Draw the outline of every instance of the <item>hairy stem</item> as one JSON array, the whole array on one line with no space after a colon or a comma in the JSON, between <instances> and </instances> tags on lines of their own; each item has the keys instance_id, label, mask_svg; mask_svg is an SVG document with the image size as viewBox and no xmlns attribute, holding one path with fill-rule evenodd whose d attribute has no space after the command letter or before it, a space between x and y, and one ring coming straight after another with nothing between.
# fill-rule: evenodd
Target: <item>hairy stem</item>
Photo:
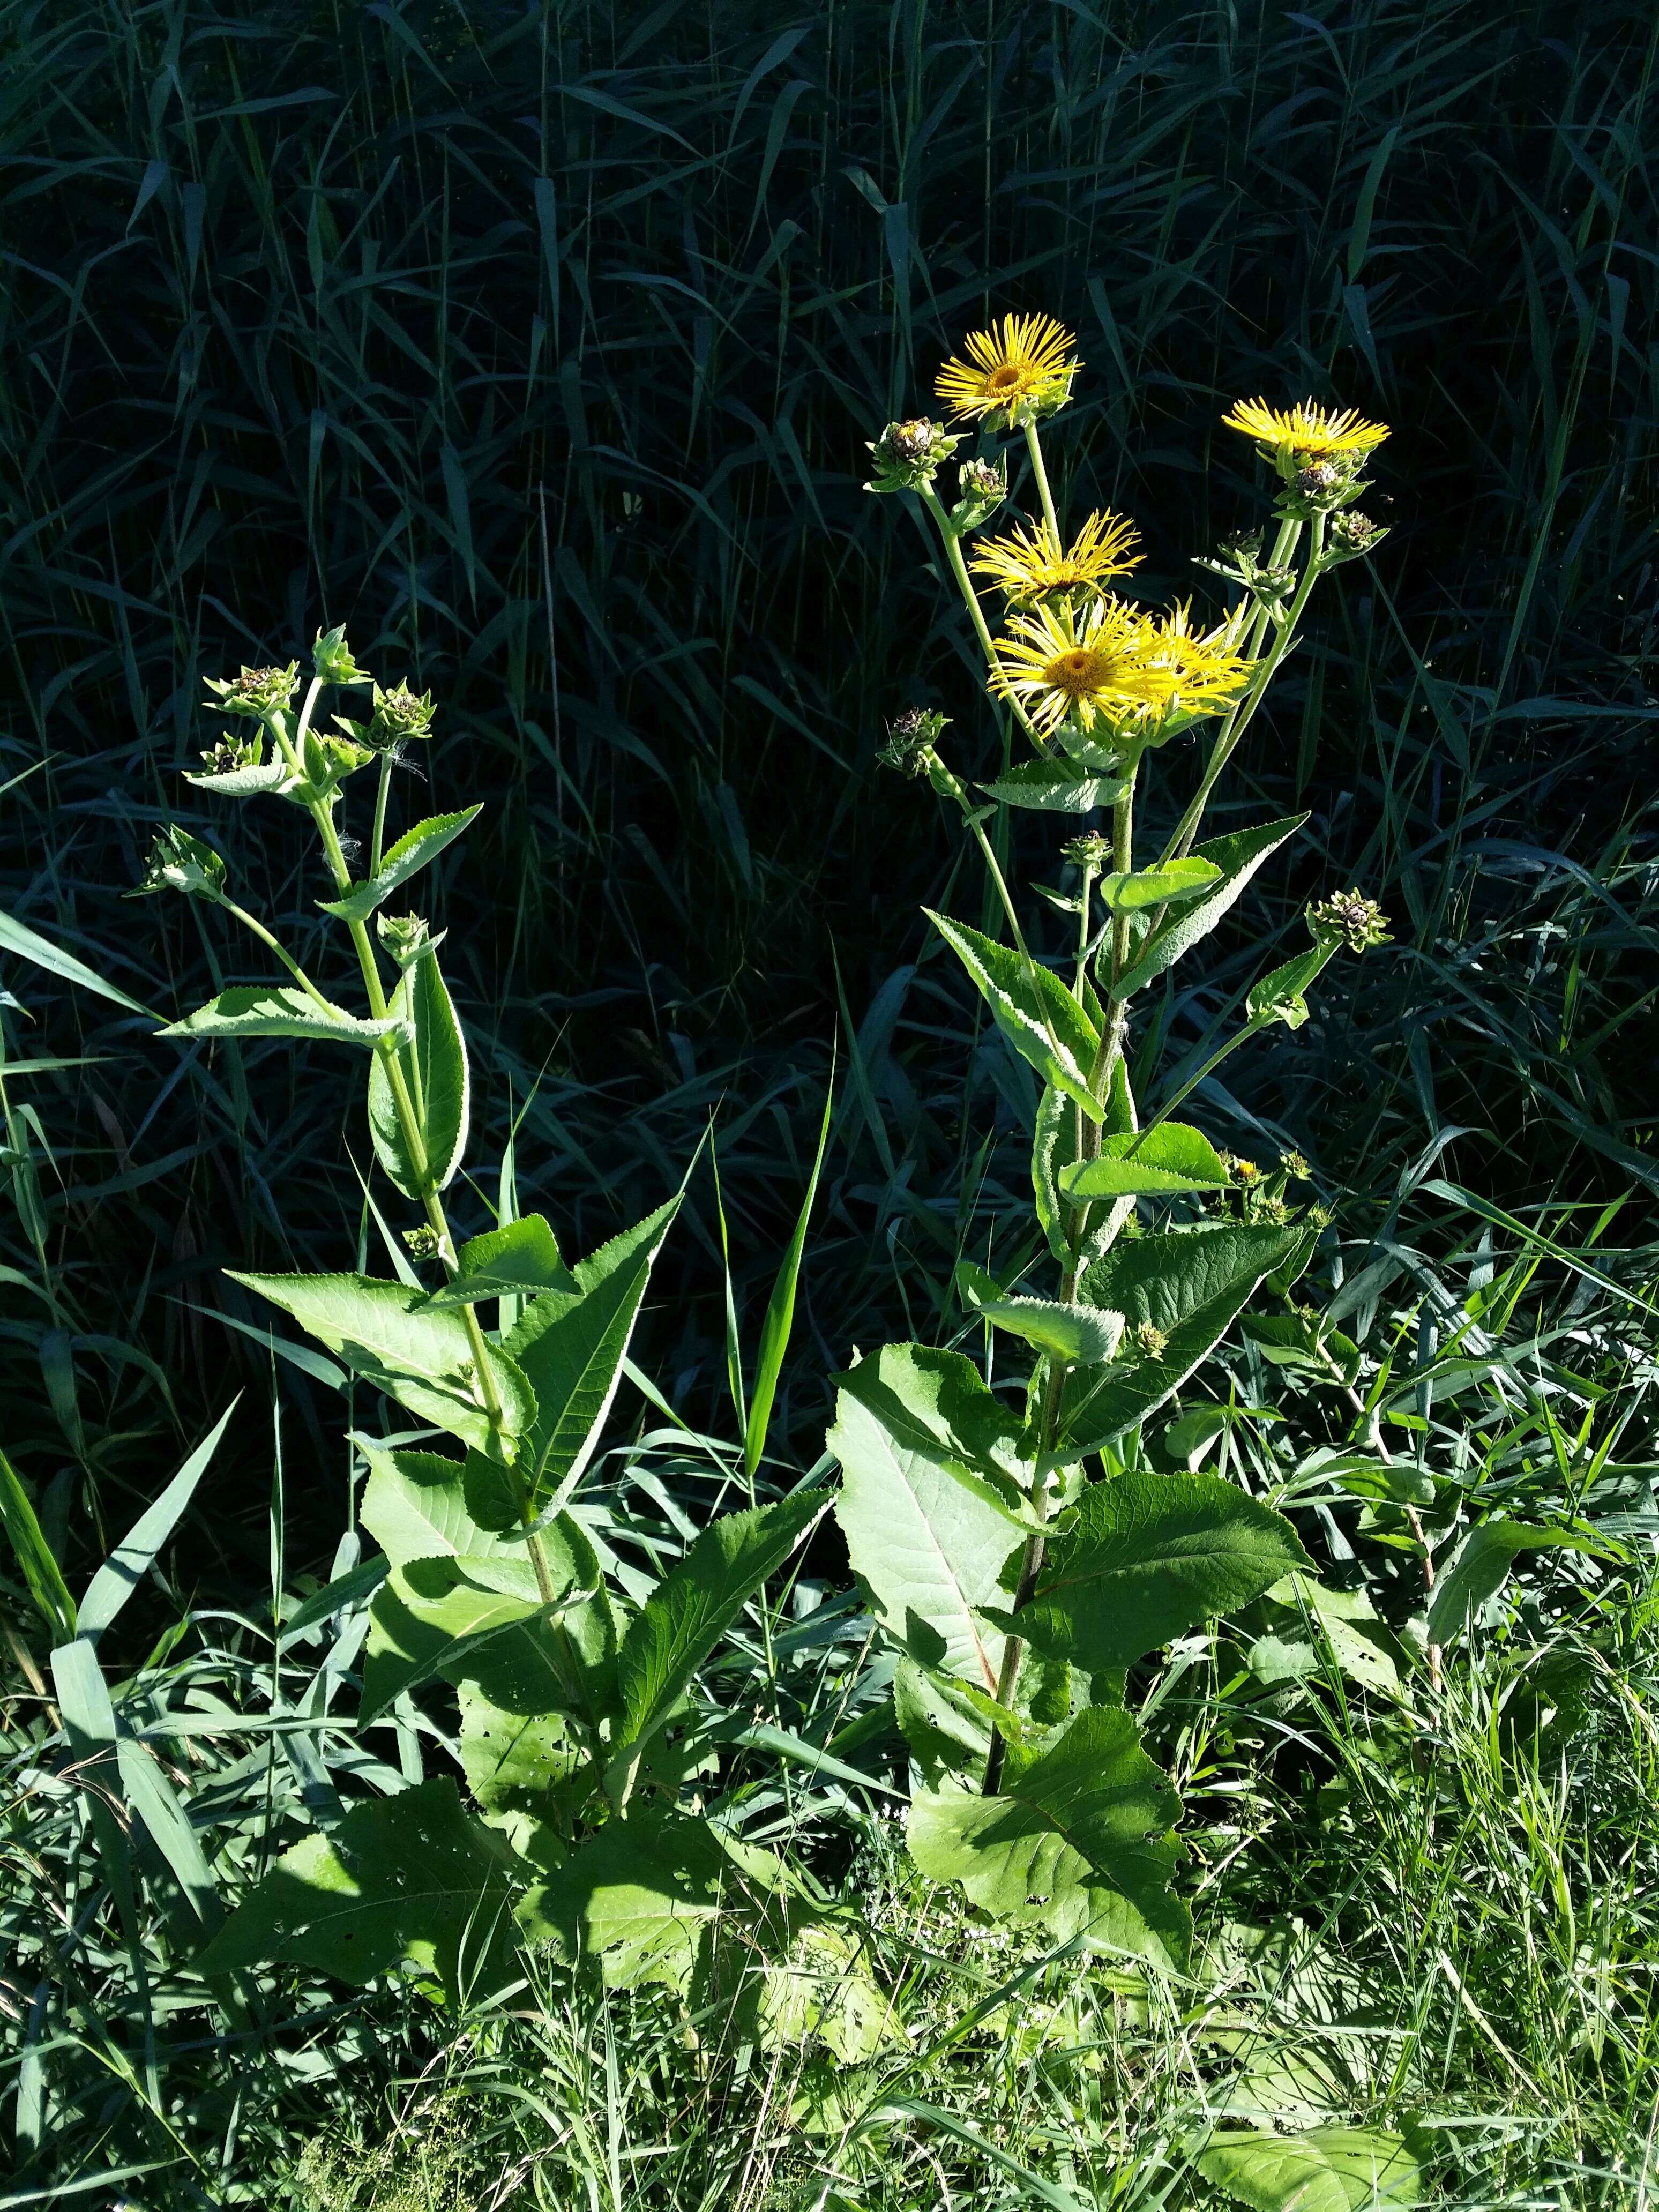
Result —
<instances>
[{"instance_id":1,"label":"hairy stem","mask_svg":"<svg viewBox=\"0 0 1659 2212\"><path fill-rule=\"evenodd\" d=\"M1024 425L1024 434L1032 465L1046 521L1058 547L1060 540L1056 509L1049 483L1036 426L1033 421Z\"/></svg>"}]
</instances>

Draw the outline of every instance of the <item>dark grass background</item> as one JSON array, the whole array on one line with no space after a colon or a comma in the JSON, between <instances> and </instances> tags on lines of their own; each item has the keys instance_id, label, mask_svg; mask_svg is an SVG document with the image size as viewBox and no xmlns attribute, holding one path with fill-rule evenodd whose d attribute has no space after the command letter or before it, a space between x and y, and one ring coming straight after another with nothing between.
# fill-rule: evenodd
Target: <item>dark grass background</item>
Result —
<instances>
[{"instance_id":1,"label":"dark grass background","mask_svg":"<svg viewBox=\"0 0 1659 2212\"><path fill-rule=\"evenodd\" d=\"M1223 821L1308 808L1309 831L1155 1016L1177 1057L1227 1013L1313 895L1357 881L1394 915L1397 949L1328 977L1321 1020L1232 1061L1204 1114L1242 1151L1299 1143L1355 1236L1391 1225L1412 1179L1448 1174L1510 1211L1586 1234L1601 1203L1655 1188L1654 485L1658 422L1653 77L1659 18L1604 1L1310 0L1310 6L799 4L0 4L4 288L0 301L0 904L169 1016L258 966L218 916L179 902L122 905L155 823L171 815L221 845L239 885L326 976L308 826L289 809L202 809L179 775L219 729L198 708L205 675L300 653L321 623L344 622L360 659L437 695L439 738L397 793L403 818L482 799L485 815L428 882L477 1062L485 1191L514 1107L523 1194L581 1249L673 1186L713 1111L749 1340L805 1184L838 1024L840 1104L775 1442L816 1457L831 1374L854 1345L939 1328L951 1258L1026 1203L1011 1076L916 909L981 896L930 794L872 766L885 717L911 699L943 706L964 763L994 746L966 627L912 514L861 493L865 439L927 397L941 356L985 314L1044 307L1075 329L1088 369L1050 443L1066 499L1126 508L1147 534L1149 597L1202 586L1189 558L1266 508L1249 449L1216 427L1232 397L1336 398L1392 422L1372 507L1394 534L1315 600L1306 643L1223 788ZM264 1572L268 1364L218 1321L221 1265L350 1265L361 1211L361 1066L285 1043L196 1056L0 951L8 1053L99 1054L99 1065L9 1086L46 1205L55 1308L12 1212L0 1228L0 1437L79 1571L241 1382L251 1409L180 1564L206 1583ZM723 1422L723 1295L707 1170L665 1268L642 1357L694 1423ZM338 1406L285 1373L295 1547L324 1560L343 1514ZM1021 871L1054 882L1060 823L1018 823ZM1176 747L1158 805L1172 818L1196 769Z\"/></svg>"}]
</instances>

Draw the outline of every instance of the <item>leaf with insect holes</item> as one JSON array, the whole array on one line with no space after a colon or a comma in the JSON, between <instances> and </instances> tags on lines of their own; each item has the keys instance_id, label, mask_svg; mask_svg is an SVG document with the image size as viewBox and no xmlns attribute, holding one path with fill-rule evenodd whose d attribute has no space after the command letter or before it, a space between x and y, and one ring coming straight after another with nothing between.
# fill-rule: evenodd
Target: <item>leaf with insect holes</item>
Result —
<instances>
[{"instance_id":1,"label":"leaf with insect holes","mask_svg":"<svg viewBox=\"0 0 1659 2212\"><path fill-rule=\"evenodd\" d=\"M402 976L391 1003L390 1012L409 1027L410 1042L399 1045L397 1056L431 1185L441 1191L453 1179L466 1145L470 1110L470 1075L465 1042L434 954L428 953ZM368 1113L375 1153L389 1178L403 1195L419 1203L428 1185L408 1142L385 1055L377 1055L368 1074Z\"/></svg>"},{"instance_id":2,"label":"leaf with insect holes","mask_svg":"<svg viewBox=\"0 0 1659 2212\"><path fill-rule=\"evenodd\" d=\"M1112 985L1111 996L1121 1000L1138 991L1180 959L1216 927L1238 899L1257 870L1309 818L1304 812L1247 830L1230 833L1197 845L1192 857L1209 862L1219 871L1217 881L1198 896L1173 907L1137 948L1133 958Z\"/></svg>"},{"instance_id":3,"label":"leaf with insect holes","mask_svg":"<svg viewBox=\"0 0 1659 2212\"><path fill-rule=\"evenodd\" d=\"M1247 1604L1288 1574L1312 1565L1288 1520L1212 1474L1185 1474L1168 1476L1127 1474L1088 1486L1062 1531L1049 1540L1031 1597L1017 1613L992 1614L1006 1631L1022 1634L1033 1650L1090 1673L1127 1667L1209 1620Z\"/></svg>"},{"instance_id":4,"label":"leaf with insect holes","mask_svg":"<svg viewBox=\"0 0 1659 2212\"><path fill-rule=\"evenodd\" d=\"M405 833L385 854L380 869L373 878L354 885L337 901L318 902L322 910L346 921L364 921L403 884L428 865L471 824L482 808L476 805L460 811L426 819Z\"/></svg>"},{"instance_id":5,"label":"leaf with insect holes","mask_svg":"<svg viewBox=\"0 0 1659 2212\"><path fill-rule=\"evenodd\" d=\"M345 1043L373 1050L383 1038L409 1035L409 1024L400 1012L393 1010L386 1018L360 1018L330 1003L320 1005L301 988L264 985L231 987L188 1016L158 1030L159 1036L183 1037L278 1037Z\"/></svg>"},{"instance_id":6,"label":"leaf with insect holes","mask_svg":"<svg viewBox=\"0 0 1659 2212\"><path fill-rule=\"evenodd\" d=\"M1164 1122L1141 1134L1108 1135L1102 1139L1099 1157L1062 1169L1059 1178L1061 1193L1072 1202L1193 1193L1226 1187L1231 1180L1226 1167L1206 1137L1190 1125Z\"/></svg>"},{"instance_id":7,"label":"leaf with insect holes","mask_svg":"<svg viewBox=\"0 0 1659 2212\"><path fill-rule=\"evenodd\" d=\"M1090 1090L1088 1078L1101 1042L1098 1030L1068 988L1048 969L961 923L928 909L924 909L962 962L988 1006L997 1026L1013 1048L1050 1083L1076 1102L1092 1121L1100 1122L1104 1109Z\"/></svg>"},{"instance_id":8,"label":"leaf with insect holes","mask_svg":"<svg viewBox=\"0 0 1659 2212\"><path fill-rule=\"evenodd\" d=\"M500 1348L486 1344L483 1350L502 1416L499 1434L485 1407L472 1343L459 1310L431 1311L422 1290L401 1283L349 1274L263 1275L227 1271L229 1277L283 1310L359 1376L424 1419L490 1457L497 1457L536 1420L536 1395L520 1368Z\"/></svg>"},{"instance_id":9,"label":"leaf with insect holes","mask_svg":"<svg viewBox=\"0 0 1659 2212\"><path fill-rule=\"evenodd\" d=\"M1085 1933L1094 1943L1161 1957L1181 1966L1190 1945L1190 1921L1169 1885L1182 1853L1172 1831L1182 1808L1169 1779L1143 1750L1133 1717L1120 1708L1091 1708L1076 1716L1053 1747L1020 1771L1006 1774L1000 1791L990 1797L961 1788L915 1793L908 1825L909 1849L921 1871L931 1880L959 1881L970 1900L998 1920L1042 1927L1060 1942Z\"/></svg>"},{"instance_id":10,"label":"leaf with insect holes","mask_svg":"<svg viewBox=\"0 0 1659 2212\"><path fill-rule=\"evenodd\" d=\"M464 1810L454 1782L446 1778L354 1806L328 1834L313 1833L285 1852L191 1963L209 1977L283 1962L308 1966L359 1987L405 1960L437 1980L452 2005L486 1995L514 1978L518 1956L509 1888L518 1863L506 1843Z\"/></svg>"}]
</instances>

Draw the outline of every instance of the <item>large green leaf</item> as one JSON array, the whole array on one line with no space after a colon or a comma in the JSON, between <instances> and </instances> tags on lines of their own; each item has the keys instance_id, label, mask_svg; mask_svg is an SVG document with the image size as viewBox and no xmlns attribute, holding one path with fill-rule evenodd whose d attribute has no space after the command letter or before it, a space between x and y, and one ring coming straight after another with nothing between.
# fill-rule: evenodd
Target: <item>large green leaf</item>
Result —
<instances>
[{"instance_id":1,"label":"large green leaf","mask_svg":"<svg viewBox=\"0 0 1659 2212\"><path fill-rule=\"evenodd\" d=\"M371 1464L359 1517L395 1568L414 1560L444 1557L526 1556L523 1544L483 1529L467 1512L465 1503L466 1464L429 1452L391 1449L376 1439L360 1435L355 1439Z\"/></svg>"},{"instance_id":2,"label":"large green leaf","mask_svg":"<svg viewBox=\"0 0 1659 2212\"><path fill-rule=\"evenodd\" d=\"M460 1311L432 1310L420 1289L389 1280L346 1274L264 1275L228 1272L232 1279L273 1303L344 1362L347 1367L427 1421L494 1458L503 1449L483 1404L473 1349ZM521 1370L497 1347L485 1346L507 1440L522 1437L536 1419L536 1395Z\"/></svg>"},{"instance_id":3,"label":"large green leaf","mask_svg":"<svg viewBox=\"0 0 1659 2212\"><path fill-rule=\"evenodd\" d=\"M506 1635L523 1632L541 1642L554 1632L562 1616L542 1601L529 1559L521 1546L519 1557L434 1558L414 1560L395 1568L374 1595L363 1661L362 1720L369 1723L404 1693L435 1678L480 1680L483 1646ZM540 1540L554 1571L555 1593L562 1608L586 1605L595 1585L581 1577L582 1561L559 1541L556 1523Z\"/></svg>"},{"instance_id":4,"label":"large green leaf","mask_svg":"<svg viewBox=\"0 0 1659 2212\"><path fill-rule=\"evenodd\" d=\"M1115 1240L1134 1203L1132 1196L1090 1210L1075 1256L1066 1239L1067 1218L1074 1209L1060 1191L1060 1176L1082 1158L1080 1117L1073 1103L1051 1085L1046 1086L1039 1106L1033 1140L1032 1176L1036 1213L1053 1255L1063 1266L1071 1267L1075 1259L1084 1264L1103 1254ZM1132 1139L1137 1129L1136 1112L1121 1055L1115 1065L1103 1128L1112 1138ZM1089 990L1085 1006L1093 1016L1092 991Z\"/></svg>"},{"instance_id":5,"label":"large green leaf","mask_svg":"<svg viewBox=\"0 0 1659 2212\"><path fill-rule=\"evenodd\" d=\"M1132 1474L1089 1486L1062 1533L1051 1538L1032 1598L1002 1626L1023 1635L1035 1650L1090 1672L1127 1666L1206 1620L1248 1603L1289 1573L1311 1566L1295 1531L1284 1517L1218 1477L1195 1473L1162 1476Z\"/></svg>"},{"instance_id":6,"label":"large green leaf","mask_svg":"<svg viewBox=\"0 0 1659 2212\"><path fill-rule=\"evenodd\" d=\"M487 1814L546 1818L550 1801L585 1765L584 1751L573 1741L565 1716L557 1713L525 1715L497 1705L473 1682L463 1682L458 1693L461 1718L459 1748L462 1764L475 1801Z\"/></svg>"},{"instance_id":7,"label":"large green leaf","mask_svg":"<svg viewBox=\"0 0 1659 2212\"><path fill-rule=\"evenodd\" d=\"M502 1841L465 1811L453 1781L443 1778L355 1807L329 1834L310 1834L283 1856L193 1962L208 1977L285 1961L311 1966L360 1987L402 1960L437 1978L451 2003L483 1996L514 1978L516 1947L508 1886L515 1861Z\"/></svg>"},{"instance_id":8,"label":"large green leaf","mask_svg":"<svg viewBox=\"0 0 1659 2212\"><path fill-rule=\"evenodd\" d=\"M1216 2134L1196 2163L1204 2178L1253 2212L1403 2212L1425 2202L1418 2162L1400 2136L1380 2130L1326 2127L1292 2136L1231 2130Z\"/></svg>"},{"instance_id":9,"label":"large green leaf","mask_svg":"<svg viewBox=\"0 0 1659 2212\"><path fill-rule=\"evenodd\" d=\"M574 1272L577 1296L550 1292L534 1299L505 1340L505 1350L522 1366L535 1392L538 1413L520 1462L534 1504L550 1492L569 1495L591 1458L621 1378L628 1347L656 1256L679 1204L678 1196L580 1265Z\"/></svg>"},{"instance_id":10,"label":"large green leaf","mask_svg":"<svg viewBox=\"0 0 1659 2212\"><path fill-rule=\"evenodd\" d=\"M706 1527L629 1622L618 1656L617 1675L621 1709L620 1742L611 1771L620 1782L636 1768L641 1750L676 1711L694 1675L766 1580L783 1562L827 1502L819 1492L804 1491L771 1504L720 1517Z\"/></svg>"},{"instance_id":11,"label":"large green leaf","mask_svg":"<svg viewBox=\"0 0 1659 2212\"><path fill-rule=\"evenodd\" d=\"M1467 1627L1473 1615L1503 1587L1517 1558L1528 1552L1565 1549L1605 1553L1611 1547L1585 1532L1522 1523L1497 1515L1478 1524L1466 1537L1449 1567L1442 1569L1427 1617L1431 1641L1445 1645Z\"/></svg>"},{"instance_id":12,"label":"large green leaf","mask_svg":"<svg viewBox=\"0 0 1659 2212\"><path fill-rule=\"evenodd\" d=\"M323 1006L300 988L263 984L231 987L186 1017L157 1031L162 1036L267 1036L342 1042L374 1049L383 1038L407 1034L407 1022L395 1006L386 1018L360 1018L331 1003Z\"/></svg>"},{"instance_id":13,"label":"large green leaf","mask_svg":"<svg viewBox=\"0 0 1659 2212\"><path fill-rule=\"evenodd\" d=\"M1205 893L1219 880L1221 872L1215 862L1195 856L1134 872L1107 874L1101 878L1097 890L1103 904L1114 913L1138 913L1160 906L1185 902Z\"/></svg>"},{"instance_id":14,"label":"large green leaf","mask_svg":"<svg viewBox=\"0 0 1659 2212\"><path fill-rule=\"evenodd\" d=\"M1123 1315L1128 1326L1124 1345L1137 1346L1127 1358L1121 1354L1103 1374L1073 1376L1061 1405L1066 1456L1085 1457L1134 1425L1172 1394L1219 1340L1263 1277L1300 1246L1298 1229L1227 1226L1121 1240L1085 1270L1079 1289L1084 1301ZM1134 1332L1146 1323L1163 1338L1162 1350L1141 1351Z\"/></svg>"},{"instance_id":15,"label":"large green leaf","mask_svg":"<svg viewBox=\"0 0 1659 2212\"><path fill-rule=\"evenodd\" d=\"M957 954L986 1000L999 1029L1016 1050L1048 1081L1077 1102L1093 1121L1101 1121L1103 1109L1090 1091L1088 1078L1100 1044L1099 1032L1067 987L1048 969L960 922L925 909Z\"/></svg>"},{"instance_id":16,"label":"large green leaf","mask_svg":"<svg viewBox=\"0 0 1659 2212\"><path fill-rule=\"evenodd\" d=\"M978 787L997 801L1036 810L1082 813L1115 802L1122 792L1125 780L1120 773L1085 768L1065 757L1044 757L1016 764L995 780L981 783Z\"/></svg>"},{"instance_id":17,"label":"large green leaf","mask_svg":"<svg viewBox=\"0 0 1659 2212\"><path fill-rule=\"evenodd\" d=\"M1168 1887L1181 1853L1172 1832L1181 1803L1168 1779L1142 1750L1134 1721L1121 1709L1091 1708L1078 1715L1052 1748L1022 1771L1006 1776L1002 1790L989 1798L962 1788L915 1795L907 1832L912 1854L924 1875L960 1882L972 1901L998 1919L1043 1925L1061 1941L1085 1933L1108 1947L1164 1955L1177 1966L1184 1961L1190 1941L1188 1914Z\"/></svg>"},{"instance_id":18,"label":"large green leaf","mask_svg":"<svg viewBox=\"0 0 1659 2212\"><path fill-rule=\"evenodd\" d=\"M963 1284L963 1304L984 1321L1019 1337L1038 1349L1067 1363L1097 1364L1110 1359L1121 1334L1122 1317L1097 1310L1029 1297L986 1297L967 1283Z\"/></svg>"},{"instance_id":19,"label":"large green leaf","mask_svg":"<svg viewBox=\"0 0 1659 2212\"><path fill-rule=\"evenodd\" d=\"M482 808L475 805L459 812L428 818L412 827L384 855L380 868L373 878L353 885L342 899L318 902L324 911L349 921L366 920L403 884L425 866L467 828Z\"/></svg>"},{"instance_id":20,"label":"large green leaf","mask_svg":"<svg viewBox=\"0 0 1659 2212\"><path fill-rule=\"evenodd\" d=\"M424 1157L425 1177L406 1140L386 1057L379 1054L371 1066L368 1092L368 1119L376 1155L392 1182L404 1196L419 1202L428 1187L442 1190L453 1178L465 1148L470 1115L470 1075L465 1042L434 954L418 959L400 980L389 1011L410 1028L413 1041L399 1045L397 1055Z\"/></svg>"},{"instance_id":21,"label":"large green leaf","mask_svg":"<svg viewBox=\"0 0 1659 2212\"><path fill-rule=\"evenodd\" d=\"M1112 995L1119 1000L1129 996L1164 971L1212 930L1236 902L1256 871L1309 817L1304 813L1247 830L1231 833L1197 845L1192 857L1212 863L1219 872L1218 879L1202 896L1170 908L1112 986Z\"/></svg>"},{"instance_id":22,"label":"large green leaf","mask_svg":"<svg viewBox=\"0 0 1659 2212\"><path fill-rule=\"evenodd\" d=\"M1227 1187L1231 1179L1224 1164L1204 1133L1189 1125L1165 1121L1142 1133L1109 1134L1103 1137L1098 1157L1063 1168L1059 1176L1060 1193L1071 1202L1199 1192Z\"/></svg>"},{"instance_id":23,"label":"large green leaf","mask_svg":"<svg viewBox=\"0 0 1659 2212\"><path fill-rule=\"evenodd\" d=\"M3 1453L0 1451L0 1521L30 1594L55 1645L68 1643L76 1634L76 1608L57 1559L43 1532L30 1498Z\"/></svg>"},{"instance_id":24,"label":"large green leaf","mask_svg":"<svg viewBox=\"0 0 1659 2212\"><path fill-rule=\"evenodd\" d=\"M435 1306L473 1304L497 1297L531 1297L551 1290L574 1296L579 1289L574 1277L562 1261L552 1229L542 1214L529 1214L467 1241L457 1254L457 1273L449 1282L431 1294L429 1303Z\"/></svg>"},{"instance_id":25,"label":"large green leaf","mask_svg":"<svg viewBox=\"0 0 1659 2212\"><path fill-rule=\"evenodd\" d=\"M993 1444L1008 1449L1007 1431L999 1438L991 1422L1008 1419L962 1356L890 1346L843 1377L827 1444L841 1462L844 1481L835 1510L854 1565L889 1634L915 1657L991 1692L998 1682L1004 1639L984 1623L977 1609L999 1594L1000 1571L1024 1535L1016 1508L1017 1492L969 1431L981 1422Z\"/></svg>"}]
</instances>

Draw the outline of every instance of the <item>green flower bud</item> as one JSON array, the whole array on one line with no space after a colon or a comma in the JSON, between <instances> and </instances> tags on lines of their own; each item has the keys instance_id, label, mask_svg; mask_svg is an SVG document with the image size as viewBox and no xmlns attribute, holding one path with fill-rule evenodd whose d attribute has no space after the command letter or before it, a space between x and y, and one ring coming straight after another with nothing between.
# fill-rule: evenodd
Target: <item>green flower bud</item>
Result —
<instances>
[{"instance_id":1,"label":"green flower bud","mask_svg":"<svg viewBox=\"0 0 1659 2212\"><path fill-rule=\"evenodd\" d=\"M1336 894L1326 901L1309 906L1306 919L1316 943L1336 941L1355 954L1390 941L1386 916L1378 904L1354 890Z\"/></svg>"},{"instance_id":2,"label":"green flower bud","mask_svg":"<svg viewBox=\"0 0 1659 2212\"><path fill-rule=\"evenodd\" d=\"M289 663L284 667L242 667L234 679L208 679L207 688L215 696L206 703L218 705L224 712L259 718L290 704L298 684L298 663Z\"/></svg>"},{"instance_id":3,"label":"green flower bud","mask_svg":"<svg viewBox=\"0 0 1659 2212\"><path fill-rule=\"evenodd\" d=\"M414 695L404 684L386 691L376 684L373 692L374 710L371 721L356 732L376 752L390 751L408 740L430 740L434 708L431 694Z\"/></svg>"},{"instance_id":4,"label":"green flower bud","mask_svg":"<svg viewBox=\"0 0 1659 2212\"><path fill-rule=\"evenodd\" d=\"M220 775L262 764L264 753L264 738L257 732L248 738L242 738L229 731L223 732L214 746L201 752L200 757L209 775Z\"/></svg>"},{"instance_id":5,"label":"green flower bud","mask_svg":"<svg viewBox=\"0 0 1659 2212\"><path fill-rule=\"evenodd\" d=\"M403 1232L403 1239L413 1259L418 1261L431 1261L440 1257L442 1249L442 1242L437 1231L428 1223Z\"/></svg>"},{"instance_id":6,"label":"green flower bud","mask_svg":"<svg viewBox=\"0 0 1659 2212\"><path fill-rule=\"evenodd\" d=\"M878 494L929 487L938 469L962 441L961 436L948 434L925 416L889 423L879 439L868 444L875 463L875 477L865 488Z\"/></svg>"},{"instance_id":7,"label":"green flower bud","mask_svg":"<svg viewBox=\"0 0 1659 2212\"><path fill-rule=\"evenodd\" d=\"M1149 1358L1160 1358L1168 1348L1168 1338L1165 1332L1151 1322L1144 1322L1137 1326L1133 1333L1133 1342L1142 1355Z\"/></svg>"},{"instance_id":8,"label":"green flower bud","mask_svg":"<svg viewBox=\"0 0 1659 2212\"><path fill-rule=\"evenodd\" d=\"M1073 866L1097 872L1111 855L1112 847L1109 839L1097 832L1085 832L1066 842L1060 848L1061 859Z\"/></svg>"},{"instance_id":9,"label":"green flower bud","mask_svg":"<svg viewBox=\"0 0 1659 2212\"><path fill-rule=\"evenodd\" d=\"M316 675L324 681L344 686L369 681L368 672L356 665L347 643L343 625L318 634L313 650L313 666Z\"/></svg>"},{"instance_id":10,"label":"green flower bud","mask_svg":"<svg viewBox=\"0 0 1659 2212\"><path fill-rule=\"evenodd\" d=\"M168 824L157 833L143 877L137 887L125 896L133 897L173 890L218 902L223 893L227 872L225 861L210 848L175 824Z\"/></svg>"},{"instance_id":11,"label":"green flower bud","mask_svg":"<svg viewBox=\"0 0 1659 2212\"><path fill-rule=\"evenodd\" d=\"M937 711L913 708L903 709L889 726L887 743L878 750L878 760L883 765L910 775L920 775L927 770L927 757L950 719Z\"/></svg>"},{"instance_id":12,"label":"green flower bud","mask_svg":"<svg viewBox=\"0 0 1659 2212\"><path fill-rule=\"evenodd\" d=\"M981 459L971 458L961 465L958 476L959 496L950 517L953 526L960 535L979 528L1006 498L1008 489L1006 465L994 465Z\"/></svg>"},{"instance_id":13,"label":"green flower bud","mask_svg":"<svg viewBox=\"0 0 1659 2212\"><path fill-rule=\"evenodd\" d=\"M376 916L376 934L400 970L407 970L419 960L434 951L447 933L433 936L424 918L412 914L396 917L382 910Z\"/></svg>"}]
</instances>

